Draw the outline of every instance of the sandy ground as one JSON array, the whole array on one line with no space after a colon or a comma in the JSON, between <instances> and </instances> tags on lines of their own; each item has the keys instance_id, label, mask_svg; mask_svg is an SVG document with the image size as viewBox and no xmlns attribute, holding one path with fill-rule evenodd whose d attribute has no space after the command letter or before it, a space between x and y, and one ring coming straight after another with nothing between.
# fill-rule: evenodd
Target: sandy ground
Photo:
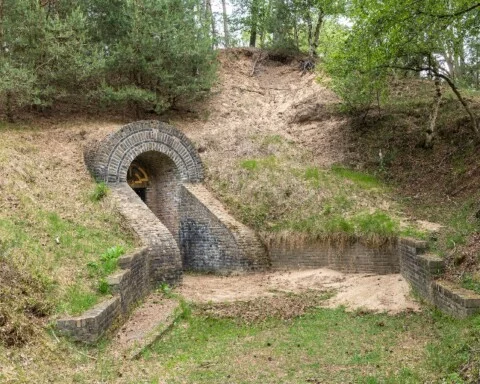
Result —
<instances>
[{"instance_id":1,"label":"sandy ground","mask_svg":"<svg viewBox=\"0 0 480 384\"><path fill-rule=\"evenodd\" d=\"M419 311L420 307L409 294L409 284L398 274L388 275L346 274L328 269L316 269L284 272L273 272L224 277L211 275L185 275L183 284L177 291L188 300L199 303L244 301L262 297L274 296L277 292L291 292L298 293L309 290L327 291L332 289L336 291L336 295L327 301L325 305L332 308L344 305L351 310L360 308L371 311L382 312L393 314L405 311Z\"/></svg>"},{"instance_id":2,"label":"sandy ground","mask_svg":"<svg viewBox=\"0 0 480 384\"><path fill-rule=\"evenodd\" d=\"M212 303L225 303L244 302L256 299L277 297L279 293L294 293L298 294L315 291L321 292L334 291L334 296L323 302L325 307L332 308L343 306L348 310L362 309L368 311L396 314L405 311L419 311L421 306L410 297L408 284L401 275L347 274L324 268L311 270L281 271L230 276L186 274L181 286L173 291L188 301L201 304ZM114 356L127 358L129 351L141 344L160 327L168 322L178 304L177 300L165 298L162 293L152 293L141 306L136 309L114 338L111 349ZM289 305L287 300L279 305ZM290 312L287 307L284 312Z\"/></svg>"},{"instance_id":3,"label":"sandy ground","mask_svg":"<svg viewBox=\"0 0 480 384\"><path fill-rule=\"evenodd\" d=\"M152 293L130 316L128 320L117 333L112 343L111 349L114 355L118 357L123 355L132 348L138 345L158 327L167 322L170 317L173 313L178 304L177 300L165 298L162 293Z\"/></svg>"}]
</instances>

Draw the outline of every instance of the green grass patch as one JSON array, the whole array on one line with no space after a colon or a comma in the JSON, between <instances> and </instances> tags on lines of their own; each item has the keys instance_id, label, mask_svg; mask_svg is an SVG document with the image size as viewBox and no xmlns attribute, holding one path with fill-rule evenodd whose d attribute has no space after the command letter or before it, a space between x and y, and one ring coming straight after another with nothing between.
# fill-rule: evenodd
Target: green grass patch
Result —
<instances>
[{"instance_id":1,"label":"green grass patch","mask_svg":"<svg viewBox=\"0 0 480 384\"><path fill-rule=\"evenodd\" d=\"M461 281L461 283L462 287L476 292L476 293L480 293L480 281L472 276L472 274L468 273L466 273L463 277Z\"/></svg>"},{"instance_id":2,"label":"green grass patch","mask_svg":"<svg viewBox=\"0 0 480 384\"><path fill-rule=\"evenodd\" d=\"M480 331L479 317L463 321L453 321L449 317L434 313L389 315L360 312L347 313L342 309L318 309L289 321L272 318L260 323L246 324L233 320L191 315L162 340L156 343L144 354L142 368L148 371L150 366L157 368L151 375L151 381L158 375L170 383L192 382L199 383L293 383L316 382L341 383L349 382L368 383L460 382L459 370L469 361L471 348L468 343L473 342L475 333Z\"/></svg>"},{"instance_id":3,"label":"green grass patch","mask_svg":"<svg viewBox=\"0 0 480 384\"><path fill-rule=\"evenodd\" d=\"M90 262L86 265L89 271L90 276L98 278L98 291L102 294L106 294L110 293L109 285L106 280L106 277L117 269L118 265L118 258L125 254L125 249L120 246L115 246L109 248L103 253L99 256L99 260Z\"/></svg>"},{"instance_id":4,"label":"green grass patch","mask_svg":"<svg viewBox=\"0 0 480 384\"><path fill-rule=\"evenodd\" d=\"M376 235L384 237L390 237L399 234L399 226L398 222L390 217L386 212L376 211L372 213L361 213L357 215L352 218L353 225L355 226L357 234L367 236L372 235Z\"/></svg>"},{"instance_id":5,"label":"green grass patch","mask_svg":"<svg viewBox=\"0 0 480 384\"><path fill-rule=\"evenodd\" d=\"M349 169L338 165L334 165L331 169L333 174L342 178L347 179L355 183L359 186L366 189L373 188L377 188L382 185L380 181L375 177L369 174Z\"/></svg>"},{"instance_id":6,"label":"green grass patch","mask_svg":"<svg viewBox=\"0 0 480 384\"><path fill-rule=\"evenodd\" d=\"M250 159L244 160L240 162L240 166L244 169L251 171L257 170L261 168L274 169L277 165L277 160L275 156L268 156L268 157L257 159Z\"/></svg>"},{"instance_id":7,"label":"green grass patch","mask_svg":"<svg viewBox=\"0 0 480 384\"><path fill-rule=\"evenodd\" d=\"M107 185L104 181L99 183L95 184L94 190L90 193L90 198L93 202L97 202L101 200L105 197L107 196L109 190Z\"/></svg>"},{"instance_id":8,"label":"green grass patch","mask_svg":"<svg viewBox=\"0 0 480 384\"><path fill-rule=\"evenodd\" d=\"M99 300L98 294L89 290L80 284L76 284L69 287L66 292L64 299L58 305L57 311L65 313L71 315L78 315L94 306Z\"/></svg>"},{"instance_id":9,"label":"green grass patch","mask_svg":"<svg viewBox=\"0 0 480 384\"><path fill-rule=\"evenodd\" d=\"M258 164L257 160L250 159L252 160L245 160L240 163L240 166L244 169L251 171L252 171L258 168Z\"/></svg>"}]
</instances>

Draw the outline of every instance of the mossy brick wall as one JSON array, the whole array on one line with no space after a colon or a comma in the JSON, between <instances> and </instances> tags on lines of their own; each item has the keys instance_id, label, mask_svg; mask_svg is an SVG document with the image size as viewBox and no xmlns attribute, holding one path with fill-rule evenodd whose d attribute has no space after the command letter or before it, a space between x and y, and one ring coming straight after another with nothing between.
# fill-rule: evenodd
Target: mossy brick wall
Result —
<instances>
[{"instance_id":1,"label":"mossy brick wall","mask_svg":"<svg viewBox=\"0 0 480 384\"><path fill-rule=\"evenodd\" d=\"M287 269L320 268L325 267L344 272L355 273L364 273L387 274L399 273L400 272L398 255L395 242L379 247L369 246L362 243L360 238L338 244L327 241L314 241L297 244L286 241L274 241L269 247L269 251L271 263L274 269Z\"/></svg>"}]
</instances>

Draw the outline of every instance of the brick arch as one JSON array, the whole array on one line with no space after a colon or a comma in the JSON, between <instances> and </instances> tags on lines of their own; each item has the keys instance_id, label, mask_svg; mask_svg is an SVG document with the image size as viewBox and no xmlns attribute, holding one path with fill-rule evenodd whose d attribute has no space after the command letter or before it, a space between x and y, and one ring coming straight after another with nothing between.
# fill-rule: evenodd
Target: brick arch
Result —
<instances>
[{"instance_id":1,"label":"brick arch","mask_svg":"<svg viewBox=\"0 0 480 384\"><path fill-rule=\"evenodd\" d=\"M133 160L143 153L148 152L159 152L170 158L177 167L181 180L187 182L200 182L204 179L203 165L197 152L190 140L181 132L165 123L158 121L140 121L125 125L118 131L108 136L95 146L92 156L86 155L87 164L97 180L113 183L126 181L128 169Z\"/></svg>"}]
</instances>

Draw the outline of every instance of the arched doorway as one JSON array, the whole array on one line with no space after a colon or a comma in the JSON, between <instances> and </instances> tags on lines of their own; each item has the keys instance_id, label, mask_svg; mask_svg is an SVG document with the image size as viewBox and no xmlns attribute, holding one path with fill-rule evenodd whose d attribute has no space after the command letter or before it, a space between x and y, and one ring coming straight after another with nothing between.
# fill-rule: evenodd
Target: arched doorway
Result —
<instances>
[{"instance_id":1,"label":"arched doorway","mask_svg":"<svg viewBox=\"0 0 480 384\"><path fill-rule=\"evenodd\" d=\"M174 238L178 241L179 225L179 208L180 198L181 176L177 167L171 158L164 154L156 151L147 151L137 156L130 165L127 172L127 182L130 186L150 209L168 229Z\"/></svg>"}]
</instances>

